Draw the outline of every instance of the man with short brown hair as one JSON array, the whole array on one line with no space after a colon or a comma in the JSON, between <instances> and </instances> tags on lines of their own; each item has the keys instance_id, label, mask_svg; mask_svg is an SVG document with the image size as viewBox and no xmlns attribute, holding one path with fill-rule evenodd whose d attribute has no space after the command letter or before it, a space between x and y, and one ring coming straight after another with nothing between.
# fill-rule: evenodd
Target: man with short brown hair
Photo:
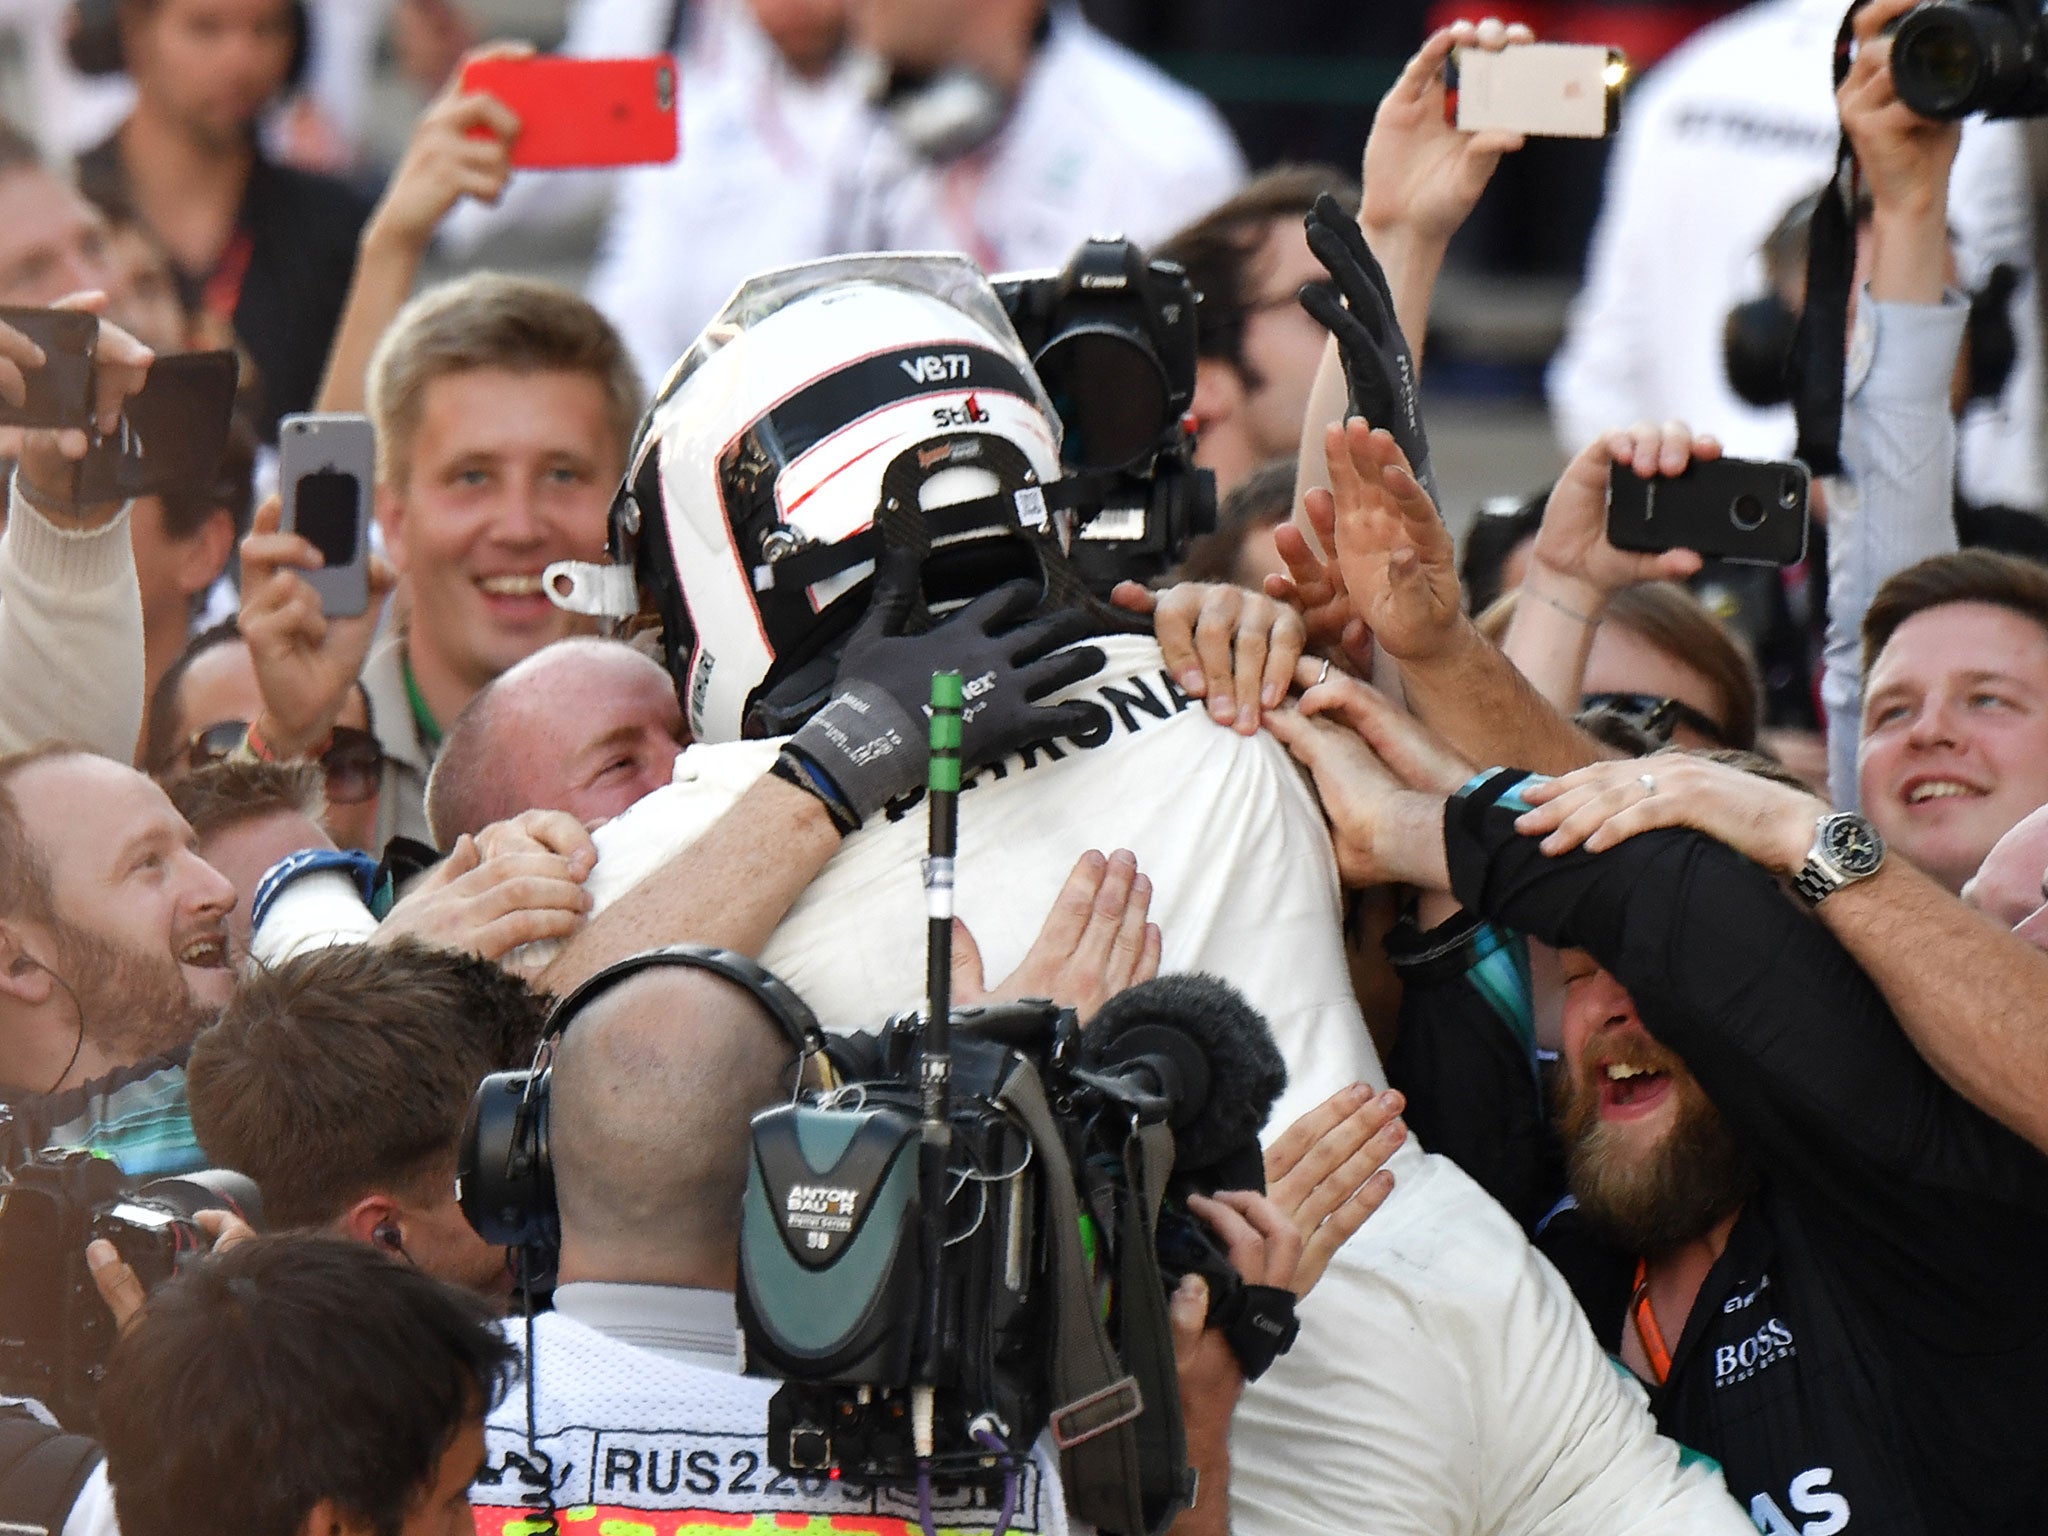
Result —
<instances>
[{"instance_id":1,"label":"man with short brown hair","mask_svg":"<svg viewBox=\"0 0 2048 1536\"><path fill-rule=\"evenodd\" d=\"M1197 383L1192 409L1200 424L1196 463L1217 473L1219 494L1225 494L1264 462L1296 456L1303 420L1328 334L1300 305L1296 296L1303 284L1328 282L1328 275L1308 249L1302 223L1319 194L1330 193L1355 214L1359 197L1357 181L1328 166L1300 165L1273 167L1160 244L1157 255L1184 265L1199 296Z\"/></svg>"},{"instance_id":2,"label":"man with short brown hair","mask_svg":"<svg viewBox=\"0 0 2048 1536\"><path fill-rule=\"evenodd\" d=\"M266 507L244 549L244 625L266 701L250 742L259 754L284 759L319 754L359 669L387 760L377 836L430 837L424 810L425 780L446 728L479 689L513 664L589 624L556 608L541 591L540 574L554 560L603 558L608 511L639 411L639 383L617 334L586 301L550 283L480 273L421 294L404 309L370 361L369 406L379 439L378 517L408 601L402 629L371 655L377 604L363 617L327 622L295 571L317 563L307 540L277 532L278 512Z\"/></svg>"},{"instance_id":3,"label":"man with short brown hair","mask_svg":"<svg viewBox=\"0 0 2048 1536\"><path fill-rule=\"evenodd\" d=\"M1865 673L1859 767L1862 808L1896 851L1953 892L1959 891L2003 835L2048 799L2048 571L2027 561L1987 551L1971 550L1934 556L1895 574L1880 588L1863 621Z\"/></svg>"},{"instance_id":4,"label":"man with short brown hair","mask_svg":"<svg viewBox=\"0 0 2048 1536\"><path fill-rule=\"evenodd\" d=\"M491 963L445 950L399 946L333 945L250 975L215 1025L202 1033L191 1051L189 1090L194 1127L210 1159L256 1180L271 1227L313 1229L371 1244L447 1280L501 1297L512 1285L503 1250L483 1243L454 1200L457 1143L472 1095L485 1074L529 1062L542 1022L541 1002L524 985Z\"/></svg>"}]
</instances>

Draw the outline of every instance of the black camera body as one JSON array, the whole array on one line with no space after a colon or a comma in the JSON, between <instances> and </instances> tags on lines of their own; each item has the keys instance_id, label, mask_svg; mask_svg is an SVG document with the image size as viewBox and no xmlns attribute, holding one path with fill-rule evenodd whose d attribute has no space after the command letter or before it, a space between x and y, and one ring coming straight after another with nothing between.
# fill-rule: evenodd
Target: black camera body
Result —
<instances>
[{"instance_id":1,"label":"black camera body","mask_svg":"<svg viewBox=\"0 0 2048 1536\"><path fill-rule=\"evenodd\" d=\"M2040 0L1930 0L1905 13L1894 25L1891 65L1895 87L1901 100L1925 118L1951 120L1980 113L1989 118L2024 118L2048 115L2048 17Z\"/></svg>"},{"instance_id":2,"label":"black camera body","mask_svg":"<svg viewBox=\"0 0 2048 1536\"><path fill-rule=\"evenodd\" d=\"M1122 1456L1108 1481L1123 1490L1109 1509L1078 1509L1074 1490L1092 1481L1068 1466L1069 1511L1107 1531L1159 1530L1187 1500L1187 1470L1166 1298L1184 1272L1210 1279L1213 1317L1237 1315L1245 1288L1216 1239L1185 1207L1186 1192L1264 1186L1257 1133L1286 1079L1264 1020L1221 981L1171 976L1119 994L1084 1033L1071 1012L1040 1001L950 1010L945 1133L936 1147L926 1119L929 1064L920 1016L900 1014L877 1033L835 1038L826 1048L837 1082L755 1116L742 1224L738 1305L749 1372L783 1379L770 1407L768 1458L786 1473L900 1487L939 1485L993 1499L1022 1468L1045 1429L1064 1455Z\"/></svg>"},{"instance_id":3,"label":"black camera body","mask_svg":"<svg viewBox=\"0 0 2048 1536\"><path fill-rule=\"evenodd\" d=\"M1079 526L1069 554L1091 589L1104 596L1121 579L1152 580L1178 562L1191 539L1215 529L1217 508L1214 474L1193 466L1194 438L1185 421L1195 394L1197 355L1196 294L1179 264L1153 259L1128 239L1092 238L1057 272L996 277L993 284L1063 424L1062 465L1083 496L1073 508Z\"/></svg>"},{"instance_id":4,"label":"black camera body","mask_svg":"<svg viewBox=\"0 0 2048 1536\"><path fill-rule=\"evenodd\" d=\"M43 1155L22 1165L0 1186L0 1394L37 1398L74 1431L89 1428L99 1380L117 1333L113 1318L97 1291L85 1256L87 1243L109 1239L148 1291L198 1260L210 1247L210 1239L192 1218L202 1209L229 1209L253 1221L259 1210L254 1184L242 1175L218 1169L134 1185L112 1161L86 1152Z\"/></svg>"}]
</instances>

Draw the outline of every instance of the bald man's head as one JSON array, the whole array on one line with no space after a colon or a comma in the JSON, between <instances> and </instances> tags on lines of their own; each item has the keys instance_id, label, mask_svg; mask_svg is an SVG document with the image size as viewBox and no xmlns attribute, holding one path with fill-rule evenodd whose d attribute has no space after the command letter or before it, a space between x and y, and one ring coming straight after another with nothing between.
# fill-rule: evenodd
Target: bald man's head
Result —
<instances>
[{"instance_id":1,"label":"bald man's head","mask_svg":"<svg viewBox=\"0 0 2048 1536\"><path fill-rule=\"evenodd\" d=\"M480 691L453 724L441 749L428 788L428 816L434 839L445 850L461 835L530 809L563 810L590 826L610 818L672 779L675 758L686 739L680 707L665 668L623 642L578 637L555 642L520 662Z\"/></svg>"},{"instance_id":2,"label":"bald man's head","mask_svg":"<svg viewBox=\"0 0 2048 1536\"><path fill-rule=\"evenodd\" d=\"M557 1047L550 1091L550 1139L562 1233L561 1278L733 1288L752 1114L787 1096L793 1053L781 1030L747 991L705 970L663 965L629 976L576 1015Z\"/></svg>"}]
</instances>

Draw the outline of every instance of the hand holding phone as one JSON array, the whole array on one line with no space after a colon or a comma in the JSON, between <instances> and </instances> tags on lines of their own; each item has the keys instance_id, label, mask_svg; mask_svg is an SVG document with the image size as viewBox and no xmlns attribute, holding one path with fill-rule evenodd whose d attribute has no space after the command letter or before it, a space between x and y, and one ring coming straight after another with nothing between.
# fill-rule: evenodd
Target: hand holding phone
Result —
<instances>
[{"instance_id":1,"label":"hand holding phone","mask_svg":"<svg viewBox=\"0 0 2048 1536\"><path fill-rule=\"evenodd\" d=\"M1620 93L1629 72L1625 53L1602 45L1527 43L1496 50L1462 46L1454 51L1445 70L1447 115L1459 130L1508 132L1540 137L1602 138L1618 127Z\"/></svg>"},{"instance_id":2,"label":"hand holding phone","mask_svg":"<svg viewBox=\"0 0 2048 1536\"><path fill-rule=\"evenodd\" d=\"M100 326L94 315L72 310L0 307L0 426L89 430L94 420L94 365Z\"/></svg>"},{"instance_id":3,"label":"hand holding phone","mask_svg":"<svg viewBox=\"0 0 2048 1536\"><path fill-rule=\"evenodd\" d=\"M361 414L289 415L280 425L280 492L283 504L282 530L307 539L320 553L324 565L299 573L320 596L323 615L348 618L365 613L369 602L369 530L375 474L375 434L369 419Z\"/></svg>"},{"instance_id":4,"label":"hand holding phone","mask_svg":"<svg viewBox=\"0 0 2048 1536\"><path fill-rule=\"evenodd\" d=\"M1790 565L1804 557L1809 523L1810 474L1803 462L1721 459L1695 460L1679 475L1643 478L1626 462L1616 461L1610 469L1607 538L1616 549L1643 552L1688 549L1707 557L1764 565Z\"/></svg>"},{"instance_id":5,"label":"hand holding phone","mask_svg":"<svg viewBox=\"0 0 2048 1536\"><path fill-rule=\"evenodd\" d=\"M278 758L289 760L322 750L355 688L376 634L384 601L396 584L396 573L380 558L371 554L366 565L368 601L360 615L330 618L306 601L306 582L316 573L301 537L283 529L282 498L273 495L255 510L251 531L241 544L242 598L239 620L255 669L263 704L257 722L262 740Z\"/></svg>"},{"instance_id":6,"label":"hand holding phone","mask_svg":"<svg viewBox=\"0 0 2048 1536\"><path fill-rule=\"evenodd\" d=\"M35 413L59 417L70 424L22 427L13 450L18 460L18 483L40 509L86 519L89 526L102 516L112 516L128 493L86 472L101 437L121 429L124 407L144 388L154 360L153 351L118 327L97 317L107 303L103 294L74 295L47 311L29 311L28 327L52 338L39 372L49 386L50 353L57 352L65 359L54 384L55 406ZM83 420L78 413L81 379L84 398Z\"/></svg>"},{"instance_id":7,"label":"hand holding phone","mask_svg":"<svg viewBox=\"0 0 2048 1536\"><path fill-rule=\"evenodd\" d=\"M73 494L77 504L88 505L168 492L203 493L213 489L227 445L239 374L239 358L232 349L174 354L152 364L143 387L126 402L115 429L96 439L77 466Z\"/></svg>"},{"instance_id":8,"label":"hand holding phone","mask_svg":"<svg viewBox=\"0 0 2048 1536\"><path fill-rule=\"evenodd\" d=\"M472 59L462 68L462 90L492 95L519 116L521 127L512 149L512 165L530 169L584 168L667 163L679 152L675 61L667 55L626 59L592 59L494 55Z\"/></svg>"}]
</instances>

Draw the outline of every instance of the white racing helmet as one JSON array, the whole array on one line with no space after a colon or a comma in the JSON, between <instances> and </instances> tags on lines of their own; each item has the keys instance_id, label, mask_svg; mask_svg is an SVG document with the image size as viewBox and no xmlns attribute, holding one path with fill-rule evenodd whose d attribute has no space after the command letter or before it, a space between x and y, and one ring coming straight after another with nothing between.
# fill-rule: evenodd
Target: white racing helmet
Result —
<instances>
[{"instance_id":1,"label":"white racing helmet","mask_svg":"<svg viewBox=\"0 0 2048 1536\"><path fill-rule=\"evenodd\" d=\"M791 729L829 689L835 645L864 611L876 557L888 546L909 547L925 560L925 594L934 603L971 596L1017 574L1039 578L1049 519L1041 487L1059 476L1060 423L992 287L967 258L949 255L856 255L762 273L743 285L670 373L643 423L612 523L613 567L551 566L546 587L562 607L617 615L650 605L661 614L668 665L697 739L715 742Z\"/></svg>"}]
</instances>

